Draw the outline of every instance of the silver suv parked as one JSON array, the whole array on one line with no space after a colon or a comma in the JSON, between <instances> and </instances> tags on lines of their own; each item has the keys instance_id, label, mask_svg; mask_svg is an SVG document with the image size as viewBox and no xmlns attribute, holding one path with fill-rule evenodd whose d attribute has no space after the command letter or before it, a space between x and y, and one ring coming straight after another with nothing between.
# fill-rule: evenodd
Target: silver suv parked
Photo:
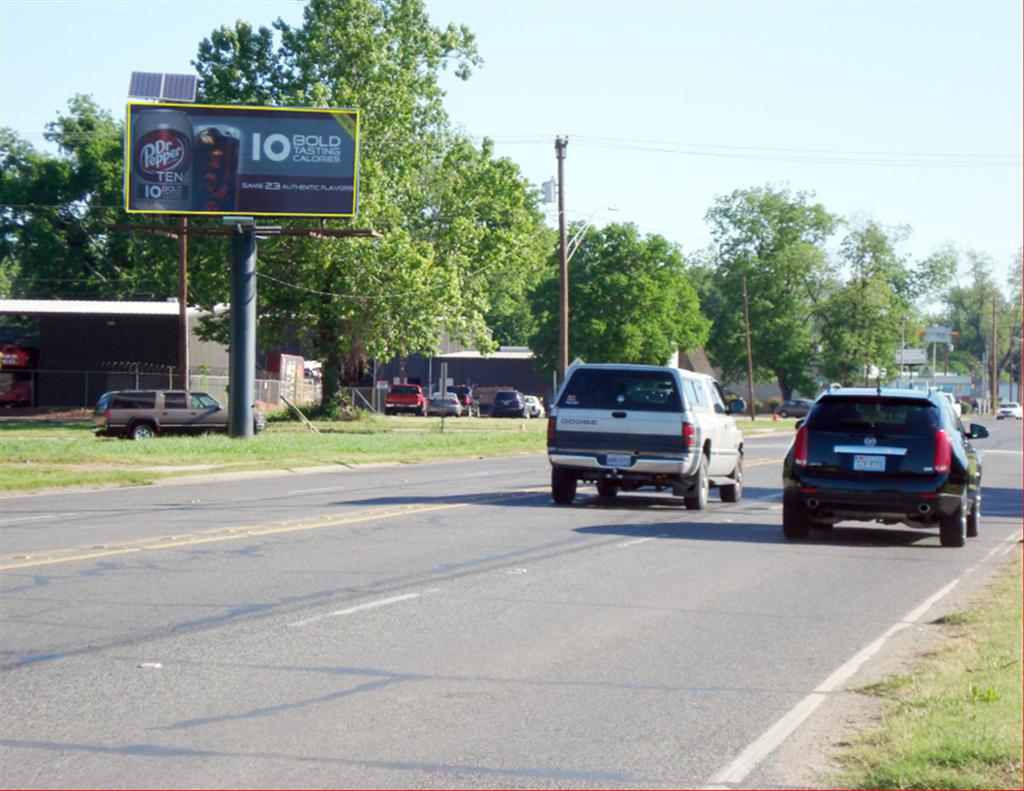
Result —
<instances>
[{"instance_id":1,"label":"silver suv parked","mask_svg":"<svg viewBox=\"0 0 1024 791\"><path fill-rule=\"evenodd\" d=\"M228 409L207 393L176 390L147 390L143 391L111 391L101 395L93 414L93 427L97 436L121 436L138 440L152 438L162 433L195 434L209 432L226 432L228 428ZM267 426L262 412L254 411L254 432L259 432Z\"/></svg>"},{"instance_id":2,"label":"silver suv parked","mask_svg":"<svg viewBox=\"0 0 1024 791\"><path fill-rule=\"evenodd\" d=\"M580 364L571 367L550 411L548 427L548 455L552 470L551 487L553 501L562 505L573 502L579 481L596 483L599 496L612 498L618 491L653 486L683 497L687 509L705 509L710 487L718 487L722 502L738 502L742 493L743 436L728 411L721 388L711 376L675 368L658 366Z\"/></svg>"}]
</instances>

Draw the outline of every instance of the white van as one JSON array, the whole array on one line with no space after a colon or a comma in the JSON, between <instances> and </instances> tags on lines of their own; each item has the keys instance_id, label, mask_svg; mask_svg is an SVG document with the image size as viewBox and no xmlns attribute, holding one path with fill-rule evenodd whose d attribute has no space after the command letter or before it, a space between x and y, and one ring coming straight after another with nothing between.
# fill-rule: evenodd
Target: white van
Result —
<instances>
[{"instance_id":1,"label":"white van","mask_svg":"<svg viewBox=\"0 0 1024 791\"><path fill-rule=\"evenodd\" d=\"M551 483L552 498L559 505L573 502L579 482L596 483L599 496L612 498L618 491L653 486L683 497L687 509L706 509L710 487L717 487L722 502L738 502L742 493L743 436L729 412L721 389L713 377L672 367L610 364L580 364L570 367L550 411L548 427L548 455L552 470Z\"/></svg>"}]
</instances>

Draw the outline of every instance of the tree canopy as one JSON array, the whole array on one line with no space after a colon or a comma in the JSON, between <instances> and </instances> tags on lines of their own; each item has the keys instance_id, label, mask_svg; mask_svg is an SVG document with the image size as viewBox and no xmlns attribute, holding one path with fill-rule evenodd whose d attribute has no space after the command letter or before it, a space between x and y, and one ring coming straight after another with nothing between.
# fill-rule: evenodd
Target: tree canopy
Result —
<instances>
[{"instance_id":1,"label":"tree canopy","mask_svg":"<svg viewBox=\"0 0 1024 791\"><path fill-rule=\"evenodd\" d=\"M698 296L687 277L684 261L679 248L658 235L641 236L633 224L612 224L600 229L587 229L570 263L569 290L570 317L569 358L579 357L589 362L612 362L664 365L676 351L687 352L703 345L707 337L708 323L701 313ZM532 348L544 371L559 369L559 320L560 286L558 256L552 256L546 276L533 292L531 299L538 326L531 339Z\"/></svg>"}]
</instances>

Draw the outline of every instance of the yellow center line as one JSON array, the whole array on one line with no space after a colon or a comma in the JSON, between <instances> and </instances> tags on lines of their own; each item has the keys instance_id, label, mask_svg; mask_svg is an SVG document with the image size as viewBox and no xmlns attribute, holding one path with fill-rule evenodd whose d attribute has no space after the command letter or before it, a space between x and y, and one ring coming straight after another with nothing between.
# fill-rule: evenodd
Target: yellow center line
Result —
<instances>
[{"instance_id":1,"label":"yellow center line","mask_svg":"<svg viewBox=\"0 0 1024 791\"><path fill-rule=\"evenodd\" d=\"M434 505L406 506L391 510L364 511L357 515L337 514L326 515L306 520L277 521L261 524L220 528L188 534L168 535L119 543L113 546L76 547L27 551L0 558L0 571L12 570L136 553L148 550L170 549L207 543L238 540L347 525L460 508L527 497L539 492L546 492L548 488L534 488L492 497L485 497L469 501Z\"/></svg>"}]
</instances>

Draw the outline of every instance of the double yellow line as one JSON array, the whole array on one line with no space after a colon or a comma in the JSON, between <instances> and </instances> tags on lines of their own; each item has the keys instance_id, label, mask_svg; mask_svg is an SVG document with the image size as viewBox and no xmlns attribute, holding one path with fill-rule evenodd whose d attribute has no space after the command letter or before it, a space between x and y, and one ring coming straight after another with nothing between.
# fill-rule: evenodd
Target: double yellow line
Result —
<instances>
[{"instance_id":1,"label":"double yellow line","mask_svg":"<svg viewBox=\"0 0 1024 791\"><path fill-rule=\"evenodd\" d=\"M536 488L460 502L429 505L415 505L364 510L356 514L338 513L302 520L286 520L253 525L245 525L106 544L40 550L0 555L0 572L78 561L184 547L216 542L233 541L355 524L460 508L533 496L540 492L546 492L548 488Z\"/></svg>"}]
</instances>

